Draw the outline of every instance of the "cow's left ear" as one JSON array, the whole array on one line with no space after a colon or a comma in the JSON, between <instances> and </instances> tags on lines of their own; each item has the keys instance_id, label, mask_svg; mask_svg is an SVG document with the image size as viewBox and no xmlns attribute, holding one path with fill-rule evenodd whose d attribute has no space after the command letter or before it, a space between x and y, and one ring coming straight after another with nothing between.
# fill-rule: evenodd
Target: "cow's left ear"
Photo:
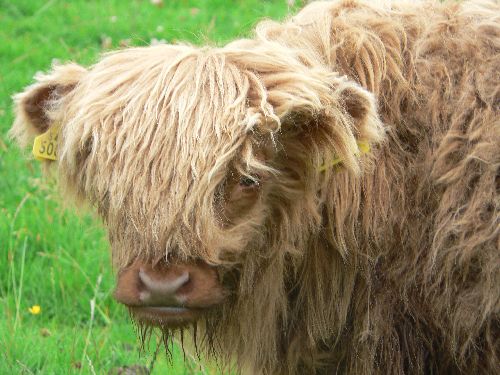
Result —
<instances>
[{"instance_id":1,"label":"cow's left ear","mask_svg":"<svg viewBox=\"0 0 500 375\"><path fill-rule=\"evenodd\" d=\"M305 153L315 152L325 158L325 163L329 160L342 160L342 164L347 168L355 172L359 171L359 154L371 145L377 144L383 139L385 131L377 112L375 96L347 77L324 71L312 69L294 77L281 86L274 80L268 91L268 100L273 105L275 112L281 119L281 129L282 139L297 151L301 147Z\"/></svg>"},{"instance_id":2,"label":"cow's left ear","mask_svg":"<svg viewBox=\"0 0 500 375\"><path fill-rule=\"evenodd\" d=\"M44 74L40 73L35 76L35 83L25 88L23 92L17 94L13 97L15 105L15 120L9 134L13 138L23 147L31 143L34 137L48 130L57 119L55 114L60 112L64 104L65 99L75 88L82 77L87 72L84 68L76 64L70 63L71 64L54 66L51 72Z\"/></svg>"},{"instance_id":3,"label":"cow's left ear","mask_svg":"<svg viewBox=\"0 0 500 375\"><path fill-rule=\"evenodd\" d=\"M275 136L279 137L279 143L283 145L287 154L315 155L325 159L341 159L344 166L354 171L359 171L359 144L367 146L381 142L385 132L378 115L374 94L364 89L352 79L341 75L318 63L318 58L315 54L276 43L261 35L255 40L246 39L235 41L227 46L230 52L227 52L228 62L234 63L241 71L245 72L250 86L248 100L250 107L259 111L261 116L255 121L253 114L248 116L252 120L249 127L265 134L271 133L273 141Z\"/></svg>"}]
</instances>

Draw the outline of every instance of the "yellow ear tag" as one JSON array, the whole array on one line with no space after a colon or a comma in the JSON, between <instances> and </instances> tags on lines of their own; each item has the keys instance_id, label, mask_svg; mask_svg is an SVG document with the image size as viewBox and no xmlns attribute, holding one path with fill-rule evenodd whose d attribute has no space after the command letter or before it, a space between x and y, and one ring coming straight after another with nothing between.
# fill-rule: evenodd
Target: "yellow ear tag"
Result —
<instances>
[{"instance_id":1,"label":"yellow ear tag","mask_svg":"<svg viewBox=\"0 0 500 375\"><path fill-rule=\"evenodd\" d=\"M330 162L323 165L318 168L318 171L323 172L328 169L342 163L342 159L340 158L336 158L330 161ZM365 154L370 152L370 146L368 142L362 141L358 141L357 144L360 153L356 153L357 155L361 154Z\"/></svg>"},{"instance_id":2,"label":"yellow ear tag","mask_svg":"<svg viewBox=\"0 0 500 375\"><path fill-rule=\"evenodd\" d=\"M40 161L47 160L57 160L57 148L58 144L59 126L53 125L44 133L38 136L34 139L33 150L33 154L35 158Z\"/></svg>"},{"instance_id":3,"label":"yellow ear tag","mask_svg":"<svg viewBox=\"0 0 500 375\"><path fill-rule=\"evenodd\" d=\"M359 149L361 153L361 154L365 154L370 152L370 147L369 143L362 141L358 141L357 144Z\"/></svg>"}]
</instances>

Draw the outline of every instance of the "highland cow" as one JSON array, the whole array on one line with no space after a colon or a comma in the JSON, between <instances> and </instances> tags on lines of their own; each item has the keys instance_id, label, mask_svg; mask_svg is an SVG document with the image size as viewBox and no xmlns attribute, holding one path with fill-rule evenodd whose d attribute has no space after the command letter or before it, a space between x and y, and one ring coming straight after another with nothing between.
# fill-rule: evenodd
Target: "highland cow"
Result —
<instances>
[{"instance_id":1,"label":"highland cow","mask_svg":"<svg viewBox=\"0 0 500 375\"><path fill-rule=\"evenodd\" d=\"M59 139L55 166L65 194L94 206L107 227L118 278L115 297L128 307L138 323L158 327L167 338L175 331L198 330L198 347L220 363L253 374L499 374L500 357L500 214L500 4L496 1L446 2L398 2L391 5L352 0L312 3L286 22L260 22L252 39L237 40L221 48L167 45L128 49L108 54L88 70L75 64L55 66L50 74L36 76L37 82L15 97L18 114L10 134L24 146L35 136L48 131Z\"/></svg>"}]
</instances>

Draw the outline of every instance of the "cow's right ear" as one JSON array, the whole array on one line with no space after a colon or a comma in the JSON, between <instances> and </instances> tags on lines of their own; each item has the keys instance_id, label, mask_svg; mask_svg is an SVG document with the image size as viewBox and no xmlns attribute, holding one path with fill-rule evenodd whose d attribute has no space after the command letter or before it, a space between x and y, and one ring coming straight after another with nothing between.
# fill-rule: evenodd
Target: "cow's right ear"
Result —
<instances>
[{"instance_id":1,"label":"cow's right ear","mask_svg":"<svg viewBox=\"0 0 500 375\"><path fill-rule=\"evenodd\" d=\"M78 83L86 72L85 68L73 63L69 64L54 66L51 72L44 74L40 73L35 76L35 83L25 88L23 92L17 94L13 97L15 105L15 118L13 126L10 130L9 135L18 142L20 146L24 147L32 142L34 137L47 131L52 124L57 120L57 114L60 114L63 109L66 96L74 90Z\"/></svg>"}]
</instances>

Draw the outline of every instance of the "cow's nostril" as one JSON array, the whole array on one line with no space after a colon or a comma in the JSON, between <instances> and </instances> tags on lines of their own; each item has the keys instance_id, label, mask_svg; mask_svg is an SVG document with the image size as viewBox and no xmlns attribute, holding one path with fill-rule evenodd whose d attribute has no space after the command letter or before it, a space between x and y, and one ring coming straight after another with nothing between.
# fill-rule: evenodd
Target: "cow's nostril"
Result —
<instances>
[{"instance_id":1,"label":"cow's nostril","mask_svg":"<svg viewBox=\"0 0 500 375\"><path fill-rule=\"evenodd\" d=\"M176 304L182 302L176 295L176 292L184 285L190 281L189 273L186 271L176 278L154 279L142 268L139 270L139 278L144 287L139 294L139 298L142 303L148 304L163 303L168 302Z\"/></svg>"}]
</instances>

